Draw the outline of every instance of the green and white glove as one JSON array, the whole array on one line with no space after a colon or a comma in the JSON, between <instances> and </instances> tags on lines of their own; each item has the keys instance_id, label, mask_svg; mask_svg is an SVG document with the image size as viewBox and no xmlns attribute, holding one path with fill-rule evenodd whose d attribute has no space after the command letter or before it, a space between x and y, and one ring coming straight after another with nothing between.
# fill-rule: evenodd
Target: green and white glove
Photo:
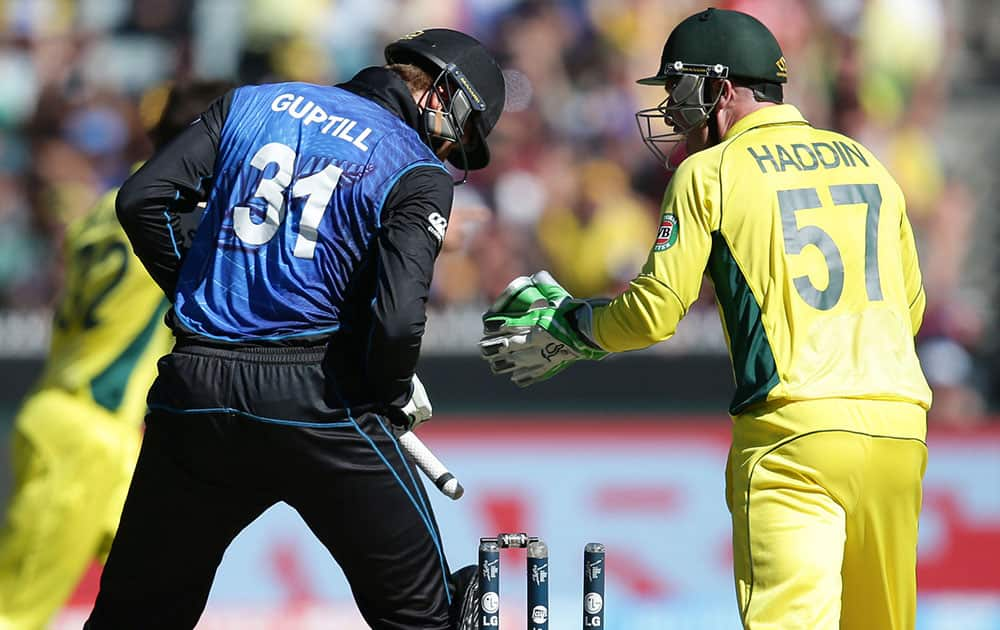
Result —
<instances>
[{"instance_id":1,"label":"green and white glove","mask_svg":"<svg viewBox=\"0 0 1000 630\"><path fill-rule=\"evenodd\" d=\"M432 417L433 411L432 406L426 391L420 379L414 374L411 381L412 389L410 398L407 402L400 410L406 420L405 429L411 431L424 422L428 420Z\"/></svg>"},{"instance_id":2,"label":"green and white glove","mask_svg":"<svg viewBox=\"0 0 1000 630\"><path fill-rule=\"evenodd\" d=\"M481 354L496 374L509 374L516 385L523 387L548 379L580 359L599 360L608 355L591 337L590 325L593 306L606 301L575 299L544 270L529 277L523 276L512 281L493 305L483 316L484 336L479 342Z\"/></svg>"},{"instance_id":3,"label":"green and white glove","mask_svg":"<svg viewBox=\"0 0 1000 630\"><path fill-rule=\"evenodd\" d=\"M548 298L535 284L532 276L519 276L510 282L497 298L484 315L484 322L487 315L506 313L514 314L523 313L547 306L549 302Z\"/></svg>"}]
</instances>

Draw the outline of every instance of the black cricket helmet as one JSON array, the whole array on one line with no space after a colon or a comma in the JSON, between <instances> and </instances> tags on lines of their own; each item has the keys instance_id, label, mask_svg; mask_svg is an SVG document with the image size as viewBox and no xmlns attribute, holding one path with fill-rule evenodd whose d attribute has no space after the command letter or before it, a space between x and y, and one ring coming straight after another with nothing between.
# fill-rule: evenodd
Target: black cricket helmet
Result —
<instances>
[{"instance_id":1,"label":"black cricket helmet","mask_svg":"<svg viewBox=\"0 0 1000 630\"><path fill-rule=\"evenodd\" d=\"M639 111L636 116L644 142L656 156L670 166L670 155L685 135L707 123L721 93L712 96L708 87L708 79L728 79L752 89L757 100L780 103L782 99L782 84L787 81L787 66L778 42L768 28L754 17L741 12L710 8L684 20L673 29L664 46L658 71L655 75L638 80L639 84L664 86L669 96L656 107ZM670 150L664 150L663 144L671 145Z\"/></svg>"},{"instance_id":2,"label":"black cricket helmet","mask_svg":"<svg viewBox=\"0 0 1000 630\"><path fill-rule=\"evenodd\" d=\"M448 159L454 166L467 171L484 168L489 162L490 154L486 138L498 121L504 108L506 93L504 75L493 57L477 39L460 32L443 28L435 28L413 32L386 46L384 53L387 63L413 64L426 72L434 79L431 90L447 93L445 110L425 109L421 119L422 131L429 145L445 140L457 143L458 149L450 152ZM468 121L472 138L470 143L462 143L463 133Z\"/></svg>"}]
</instances>

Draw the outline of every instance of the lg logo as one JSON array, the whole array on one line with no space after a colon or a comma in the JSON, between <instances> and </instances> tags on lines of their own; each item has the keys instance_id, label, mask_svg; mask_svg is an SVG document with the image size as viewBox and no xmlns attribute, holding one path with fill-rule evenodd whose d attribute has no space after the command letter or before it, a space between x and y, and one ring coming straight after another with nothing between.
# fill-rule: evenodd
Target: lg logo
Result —
<instances>
[{"instance_id":1,"label":"lg logo","mask_svg":"<svg viewBox=\"0 0 1000 630\"><path fill-rule=\"evenodd\" d=\"M499 600L498 593L494 592L487 592L482 597L482 609L488 613L496 613L499 608Z\"/></svg>"},{"instance_id":2,"label":"lg logo","mask_svg":"<svg viewBox=\"0 0 1000 630\"><path fill-rule=\"evenodd\" d=\"M482 596L480 604L483 612L481 616L480 627L499 627L499 617L496 613L499 611L499 595L495 592L487 592Z\"/></svg>"},{"instance_id":3,"label":"lg logo","mask_svg":"<svg viewBox=\"0 0 1000 630\"><path fill-rule=\"evenodd\" d=\"M591 592L586 594L584 601L584 607L585 613L583 626L593 628L603 627L603 616L601 612L603 608L603 597L598 593Z\"/></svg>"}]
</instances>

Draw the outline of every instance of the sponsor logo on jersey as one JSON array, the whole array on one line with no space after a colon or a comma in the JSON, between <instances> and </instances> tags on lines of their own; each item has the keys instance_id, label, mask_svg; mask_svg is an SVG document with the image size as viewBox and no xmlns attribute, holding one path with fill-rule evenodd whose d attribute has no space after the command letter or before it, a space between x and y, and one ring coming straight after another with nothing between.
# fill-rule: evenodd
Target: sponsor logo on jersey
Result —
<instances>
[{"instance_id":1,"label":"sponsor logo on jersey","mask_svg":"<svg viewBox=\"0 0 1000 630\"><path fill-rule=\"evenodd\" d=\"M676 243L678 236L679 223L676 216L671 213L664 213L658 232L653 251L660 252L668 249Z\"/></svg>"},{"instance_id":2,"label":"sponsor logo on jersey","mask_svg":"<svg viewBox=\"0 0 1000 630\"><path fill-rule=\"evenodd\" d=\"M438 212L434 211L427 218L429 224L428 229L440 243L443 243L448 225L448 220Z\"/></svg>"}]
</instances>

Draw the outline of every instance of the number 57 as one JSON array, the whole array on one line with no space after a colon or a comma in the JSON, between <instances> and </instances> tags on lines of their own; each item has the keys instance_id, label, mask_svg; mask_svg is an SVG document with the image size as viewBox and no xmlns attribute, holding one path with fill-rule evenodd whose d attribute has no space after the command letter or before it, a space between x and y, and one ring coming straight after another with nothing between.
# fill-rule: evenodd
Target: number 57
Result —
<instances>
[{"instance_id":1,"label":"number 57","mask_svg":"<svg viewBox=\"0 0 1000 630\"><path fill-rule=\"evenodd\" d=\"M817 289L807 275L795 277L793 281L799 294L807 304L820 310L830 310L838 303L842 293L844 280L844 265L840 251L832 237L819 226L811 225L799 227L796 215L797 211L822 207L815 187L777 191L783 229L785 252L794 255L799 254L808 245L816 246L824 256L829 275L828 286L822 290ZM880 208L882 203L881 193L877 184L830 185L829 189L834 205L867 204L865 239L865 281L868 300L879 301L883 299L878 266L878 229Z\"/></svg>"}]
</instances>

